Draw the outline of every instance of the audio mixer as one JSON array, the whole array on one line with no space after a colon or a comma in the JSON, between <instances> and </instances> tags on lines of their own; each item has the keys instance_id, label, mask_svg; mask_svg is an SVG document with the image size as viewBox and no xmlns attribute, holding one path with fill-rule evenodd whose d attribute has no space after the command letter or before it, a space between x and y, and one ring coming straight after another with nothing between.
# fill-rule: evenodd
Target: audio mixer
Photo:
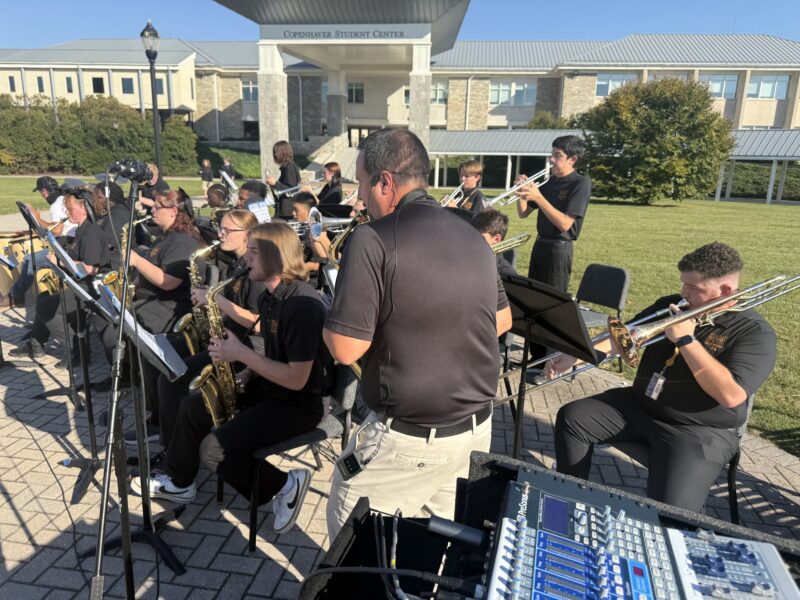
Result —
<instances>
[{"instance_id":1,"label":"audio mixer","mask_svg":"<svg viewBox=\"0 0 800 600\"><path fill-rule=\"evenodd\" d=\"M691 532L661 527L657 510L650 506L562 478L558 474L520 470L516 481L509 482L504 502L496 528L487 568L486 597L491 600L565 599L610 600L678 600L686 598L717 598L739 600L761 598L800 599L800 594L775 548L769 544L718 536L706 531Z\"/></svg>"}]
</instances>

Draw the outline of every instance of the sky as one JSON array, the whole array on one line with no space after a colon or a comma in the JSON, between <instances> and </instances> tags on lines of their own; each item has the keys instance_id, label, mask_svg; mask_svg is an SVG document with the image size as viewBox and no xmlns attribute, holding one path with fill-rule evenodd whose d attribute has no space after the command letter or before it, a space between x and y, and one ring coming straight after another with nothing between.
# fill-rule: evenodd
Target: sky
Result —
<instances>
[{"instance_id":1,"label":"sky","mask_svg":"<svg viewBox=\"0 0 800 600\"><path fill-rule=\"evenodd\" d=\"M750 0L576 0L561 3L530 0L472 0L458 36L458 40L614 40L633 33L755 33L768 34L800 41L800 0L769 0L765 2ZM122 3L103 0L32 0L26 2L3 0L2 14L7 25L0 42L1 48L37 48L82 38L136 38L149 18L162 36L196 41L219 40L258 40L258 29L255 24L211 0L137 0L122 8Z\"/></svg>"}]
</instances>

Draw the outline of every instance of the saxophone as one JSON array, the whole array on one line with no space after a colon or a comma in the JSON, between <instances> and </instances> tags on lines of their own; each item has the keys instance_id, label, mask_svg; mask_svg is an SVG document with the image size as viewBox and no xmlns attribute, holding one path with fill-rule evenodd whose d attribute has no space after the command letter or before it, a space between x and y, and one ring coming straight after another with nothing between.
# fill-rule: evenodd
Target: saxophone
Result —
<instances>
[{"instance_id":1,"label":"saxophone","mask_svg":"<svg viewBox=\"0 0 800 600\"><path fill-rule=\"evenodd\" d=\"M120 247L120 268L116 271L111 271L103 276L101 282L108 287L121 303L124 282L125 278L124 267L127 250L129 224L125 223L122 228L119 241ZM129 290L126 308L130 308L132 304L135 287L133 283L129 283ZM134 227L150 220L153 216L148 216L133 222Z\"/></svg>"},{"instance_id":2,"label":"saxophone","mask_svg":"<svg viewBox=\"0 0 800 600\"><path fill-rule=\"evenodd\" d=\"M211 416L214 428L218 428L224 423L234 418L238 412L236 405L236 383L230 362L219 362L207 365L189 384L189 391L200 390L206 409ZM225 329L220 311L215 300L216 296L232 281L249 271L248 267L244 266L235 271L232 277L210 288L206 294L207 302L206 308L209 325L209 332L211 337L223 338L225 334Z\"/></svg>"},{"instance_id":3,"label":"saxophone","mask_svg":"<svg viewBox=\"0 0 800 600\"><path fill-rule=\"evenodd\" d=\"M47 293L51 295L55 295L59 294L62 287L62 282L55 274L52 269L47 266L43 266L37 273L37 291L40 293ZM65 218L48 227L47 231L51 232L57 227L69 220ZM44 246L49 248L46 237L43 241Z\"/></svg>"},{"instance_id":4,"label":"saxophone","mask_svg":"<svg viewBox=\"0 0 800 600\"><path fill-rule=\"evenodd\" d=\"M209 338L209 322L206 308L202 306L194 306L192 310L177 321L173 328L173 333L181 333L184 337L190 355L195 355L203 347L207 346ZM219 240L198 250L191 255L188 272L192 289L205 286L205 275L200 273L198 261L210 257L220 244Z\"/></svg>"}]
</instances>

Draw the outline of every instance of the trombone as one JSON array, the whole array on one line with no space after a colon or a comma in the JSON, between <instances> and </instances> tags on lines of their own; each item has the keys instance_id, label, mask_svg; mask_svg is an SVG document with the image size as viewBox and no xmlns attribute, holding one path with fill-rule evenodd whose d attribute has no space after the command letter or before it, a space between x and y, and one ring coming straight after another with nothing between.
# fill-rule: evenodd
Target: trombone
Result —
<instances>
[{"instance_id":1,"label":"trombone","mask_svg":"<svg viewBox=\"0 0 800 600\"><path fill-rule=\"evenodd\" d=\"M463 191L464 185L463 181L454 191L442 198L440 205L444 207L449 205L450 203L455 202L455 206L458 207L463 201L465 196Z\"/></svg>"},{"instance_id":2,"label":"trombone","mask_svg":"<svg viewBox=\"0 0 800 600\"><path fill-rule=\"evenodd\" d=\"M498 242L490 246L495 255L500 254L518 247L528 242L532 235L528 233L524 233Z\"/></svg>"},{"instance_id":3,"label":"trombone","mask_svg":"<svg viewBox=\"0 0 800 600\"><path fill-rule=\"evenodd\" d=\"M298 193L301 188L314 183L318 183L324 180L324 177L320 177L308 182L303 182L293 187L277 191L273 190L275 197L278 198L283 195L286 195L286 197L291 197Z\"/></svg>"},{"instance_id":4,"label":"trombone","mask_svg":"<svg viewBox=\"0 0 800 600\"><path fill-rule=\"evenodd\" d=\"M515 194L518 190L533 183L538 187L540 187L549 180L550 174L550 163L548 161L544 169L528 177L524 180L510 188L494 198L488 199L489 205L506 206L518 201L519 197Z\"/></svg>"}]
</instances>

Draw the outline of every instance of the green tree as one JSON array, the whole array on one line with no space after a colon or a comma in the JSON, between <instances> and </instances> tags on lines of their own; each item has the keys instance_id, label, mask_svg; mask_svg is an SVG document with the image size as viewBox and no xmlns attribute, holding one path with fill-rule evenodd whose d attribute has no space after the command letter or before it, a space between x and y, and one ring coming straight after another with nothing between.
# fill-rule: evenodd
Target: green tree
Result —
<instances>
[{"instance_id":1,"label":"green tree","mask_svg":"<svg viewBox=\"0 0 800 600\"><path fill-rule=\"evenodd\" d=\"M162 134L162 165L165 175L196 175L198 168L197 143L198 136L187 124L182 117L175 115L166 121Z\"/></svg>"},{"instance_id":2,"label":"green tree","mask_svg":"<svg viewBox=\"0 0 800 600\"><path fill-rule=\"evenodd\" d=\"M612 92L602 103L578 117L575 122L584 132L586 140L586 163L591 174L595 193L610 197L630 199L643 205L666 199L677 200L706 197L714 189L720 166L728 157L734 145L729 122L713 109L711 98L705 83L666 79L661 81L628 84Z\"/></svg>"},{"instance_id":3,"label":"green tree","mask_svg":"<svg viewBox=\"0 0 800 600\"><path fill-rule=\"evenodd\" d=\"M563 117L556 117L553 113L546 111L536 112L536 113L527 126L528 129L564 129L570 127L570 124L569 120Z\"/></svg>"},{"instance_id":4,"label":"green tree","mask_svg":"<svg viewBox=\"0 0 800 600\"><path fill-rule=\"evenodd\" d=\"M8 95L3 95L0 99L0 149L7 158L7 163L1 167L3 172L42 172L48 169L48 154L51 143L54 122L52 112L40 98L30 98L27 103L22 103Z\"/></svg>"}]
</instances>

